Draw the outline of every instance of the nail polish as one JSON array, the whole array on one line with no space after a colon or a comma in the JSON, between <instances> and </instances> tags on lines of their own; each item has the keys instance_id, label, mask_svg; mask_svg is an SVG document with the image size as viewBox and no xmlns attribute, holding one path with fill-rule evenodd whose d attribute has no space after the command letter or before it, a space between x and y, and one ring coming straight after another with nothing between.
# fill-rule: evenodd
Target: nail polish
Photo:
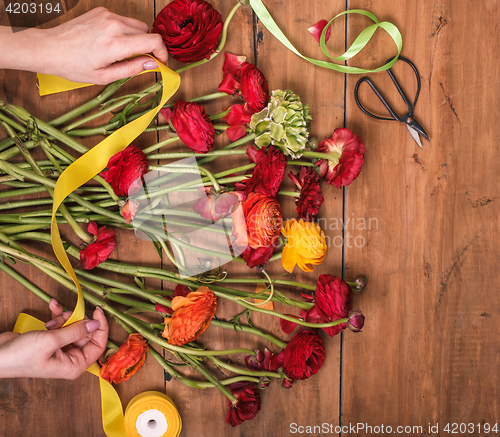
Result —
<instances>
[{"instance_id":1,"label":"nail polish","mask_svg":"<svg viewBox=\"0 0 500 437\"><path fill-rule=\"evenodd\" d=\"M87 332L90 333L96 331L100 326L100 322L97 320L91 320L87 322L86 321L85 325Z\"/></svg>"},{"instance_id":2,"label":"nail polish","mask_svg":"<svg viewBox=\"0 0 500 437\"><path fill-rule=\"evenodd\" d=\"M52 298L51 301L53 303L57 306L59 306L59 305L58 301L54 298Z\"/></svg>"},{"instance_id":3,"label":"nail polish","mask_svg":"<svg viewBox=\"0 0 500 437\"><path fill-rule=\"evenodd\" d=\"M145 70L152 70L159 67L156 61L148 61L146 62L145 62L143 67L144 67Z\"/></svg>"},{"instance_id":4,"label":"nail polish","mask_svg":"<svg viewBox=\"0 0 500 437\"><path fill-rule=\"evenodd\" d=\"M54 320L51 320L46 323L45 322L45 326L48 330L49 329L57 325L57 321L53 319Z\"/></svg>"}]
</instances>

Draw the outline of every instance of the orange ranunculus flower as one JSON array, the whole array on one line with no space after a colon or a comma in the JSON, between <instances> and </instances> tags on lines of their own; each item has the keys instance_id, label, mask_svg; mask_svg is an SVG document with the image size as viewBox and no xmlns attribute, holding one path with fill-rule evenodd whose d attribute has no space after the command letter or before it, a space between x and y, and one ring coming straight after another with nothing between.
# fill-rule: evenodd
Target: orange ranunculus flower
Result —
<instances>
[{"instance_id":1,"label":"orange ranunculus flower","mask_svg":"<svg viewBox=\"0 0 500 437\"><path fill-rule=\"evenodd\" d=\"M147 342L140 334L135 333L129 335L128 339L120 346L119 350L108 359L107 363L103 364L100 372L100 376L109 382L117 384L127 380L141 369L144 363L146 354L149 349Z\"/></svg>"},{"instance_id":2,"label":"orange ranunculus flower","mask_svg":"<svg viewBox=\"0 0 500 437\"><path fill-rule=\"evenodd\" d=\"M205 286L201 286L197 291L189 293L186 297L182 296L176 296L172 301L171 307L174 312L170 318L165 318L165 329L161 336L166 337L169 344L180 346L193 341L206 330L217 308L217 299L212 290Z\"/></svg>"},{"instance_id":3,"label":"orange ranunculus flower","mask_svg":"<svg viewBox=\"0 0 500 437\"><path fill-rule=\"evenodd\" d=\"M276 241L279 236L283 219L280 204L275 198L266 196L260 193L252 192L242 204L245 221L245 226L234 216L236 239L235 244L243 246L247 244L253 249L270 246ZM244 240L244 244L238 244ZM246 230L246 237L243 236Z\"/></svg>"},{"instance_id":4,"label":"orange ranunculus flower","mask_svg":"<svg viewBox=\"0 0 500 437\"><path fill-rule=\"evenodd\" d=\"M281 231L284 236L288 239L282 253L282 264L285 270L291 273L296 264L305 272L309 272L313 270L313 265L318 265L322 263L326 255L327 247L324 234L320 227L317 223L301 220L292 219L286 221Z\"/></svg>"}]
</instances>

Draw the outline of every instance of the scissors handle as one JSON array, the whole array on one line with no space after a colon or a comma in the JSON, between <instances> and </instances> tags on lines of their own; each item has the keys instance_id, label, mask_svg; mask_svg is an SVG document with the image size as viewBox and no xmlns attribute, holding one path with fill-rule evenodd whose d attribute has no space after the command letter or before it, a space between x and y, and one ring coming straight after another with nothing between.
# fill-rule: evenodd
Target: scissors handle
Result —
<instances>
[{"instance_id":1,"label":"scissors handle","mask_svg":"<svg viewBox=\"0 0 500 437\"><path fill-rule=\"evenodd\" d=\"M412 118L413 113L419 94L421 86L421 83L418 71L414 64L406 58L400 57L398 58L410 65L415 74L417 81L417 89L413 104L411 104L395 77L390 68L387 71L396 88L404 101L408 109L408 113L400 117L395 112L380 93L374 84L366 77L361 78L356 84L354 94L357 105L364 113L373 118L381 120L387 120L391 121L394 120L402 122L405 122L408 116ZM365 109L359 101L358 92L360 84L364 82L368 83L377 96L381 101L389 112L392 118L382 117L371 113ZM393 58L386 60L386 64L390 62Z\"/></svg>"}]
</instances>

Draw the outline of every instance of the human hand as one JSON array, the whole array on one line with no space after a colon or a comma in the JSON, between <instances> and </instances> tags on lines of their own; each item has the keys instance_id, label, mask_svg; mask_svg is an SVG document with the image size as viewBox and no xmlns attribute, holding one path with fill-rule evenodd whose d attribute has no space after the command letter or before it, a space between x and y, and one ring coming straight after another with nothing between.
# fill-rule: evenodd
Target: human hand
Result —
<instances>
[{"instance_id":1,"label":"human hand","mask_svg":"<svg viewBox=\"0 0 500 437\"><path fill-rule=\"evenodd\" d=\"M106 318L100 308L96 308L93 315L93 320L84 320L63 328L61 327L70 316L69 312L63 313L62 308L53 299L49 305L54 317L51 321L46 323L49 327L47 331L33 331L22 334L9 332L0 334L0 378L19 377L75 379L100 357L105 350L108 336L108 326Z\"/></svg>"},{"instance_id":2,"label":"human hand","mask_svg":"<svg viewBox=\"0 0 500 437\"><path fill-rule=\"evenodd\" d=\"M40 49L36 55L38 59L40 73L54 74L75 82L99 84L107 84L115 80L135 75L145 70L155 69L157 65L153 59L143 56L131 59L125 59L138 54L151 53L160 61L165 64L168 59L168 52L160 34L148 34L148 24L135 19L120 16L111 12L103 7L98 7L76 18L51 29L40 31L40 37L37 43Z\"/></svg>"}]
</instances>

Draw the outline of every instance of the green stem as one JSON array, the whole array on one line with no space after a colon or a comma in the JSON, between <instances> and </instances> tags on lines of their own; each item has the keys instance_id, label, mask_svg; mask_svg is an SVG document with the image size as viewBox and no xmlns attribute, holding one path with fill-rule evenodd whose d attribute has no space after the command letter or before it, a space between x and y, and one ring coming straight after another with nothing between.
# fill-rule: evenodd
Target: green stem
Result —
<instances>
[{"instance_id":1,"label":"green stem","mask_svg":"<svg viewBox=\"0 0 500 437\"><path fill-rule=\"evenodd\" d=\"M278 195L283 195L291 197L300 198L300 193L298 192L284 191L282 190L278 192Z\"/></svg>"},{"instance_id":2,"label":"green stem","mask_svg":"<svg viewBox=\"0 0 500 437\"><path fill-rule=\"evenodd\" d=\"M222 328L232 330L240 331L253 334L261 337L271 342L279 347L283 349L286 347L286 343L269 334L266 334L259 330L248 326L239 325L236 329L234 323L226 322L219 320L212 319L211 325Z\"/></svg>"},{"instance_id":3,"label":"green stem","mask_svg":"<svg viewBox=\"0 0 500 437\"><path fill-rule=\"evenodd\" d=\"M147 156L148 160L169 159L179 159L191 157L197 157L195 158L206 157L233 156L236 155L245 155L247 150L216 150L218 151L213 151L202 154L194 152L178 152L158 154L151 154Z\"/></svg>"},{"instance_id":4,"label":"green stem","mask_svg":"<svg viewBox=\"0 0 500 437\"><path fill-rule=\"evenodd\" d=\"M125 78L116 81L110 84L96 97L90 100L84 104L78 107L55 119L51 120L48 124L52 126L57 126L63 124L72 119L77 117L104 102L111 96L120 89L122 85L129 81L132 78Z\"/></svg>"},{"instance_id":5,"label":"green stem","mask_svg":"<svg viewBox=\"0 0 500 437\"><path fill-rule=\"evenodd\" d=\"M192 359L189 355L185 354L180 354L181 357L194 367L196 367L199 372L209 381L234 404L237 400L228 389L223 386L217 379L206 370L196 361Z\"/></svg>"},{"instance_id":6,"label":"green stem","mask_svg":"<svg viewBox=\"0 0 500 437\"><path fill-rule=\"evenodd\" d=\"M256 377L265 377L282 378L282 375L279 373L267 371L254 371L247 369L237 367L223 361L214 357L210 357L208 358L216 364L216 365L241 375L244 375Z\"/></svg>"},{"instance_id":7,"label":"green stem","mask_svg":"<svg viewBox=\"0 0 500 437\"><path fill-rule=\"evenodd\" d=\"M38 165L15 132L10 126L0 121L7 132L21 152L25 159L36 173L41 176L44 176L44 174ZM65 205L61 204L59 210L78 237L89 244L93 241L93 238L84 231L81 228L68 211ZM53 196L53 188L43 184L52 198ZM62 169L55 163L60 171L62 173Z\"/></svg>"}]
</instances>

